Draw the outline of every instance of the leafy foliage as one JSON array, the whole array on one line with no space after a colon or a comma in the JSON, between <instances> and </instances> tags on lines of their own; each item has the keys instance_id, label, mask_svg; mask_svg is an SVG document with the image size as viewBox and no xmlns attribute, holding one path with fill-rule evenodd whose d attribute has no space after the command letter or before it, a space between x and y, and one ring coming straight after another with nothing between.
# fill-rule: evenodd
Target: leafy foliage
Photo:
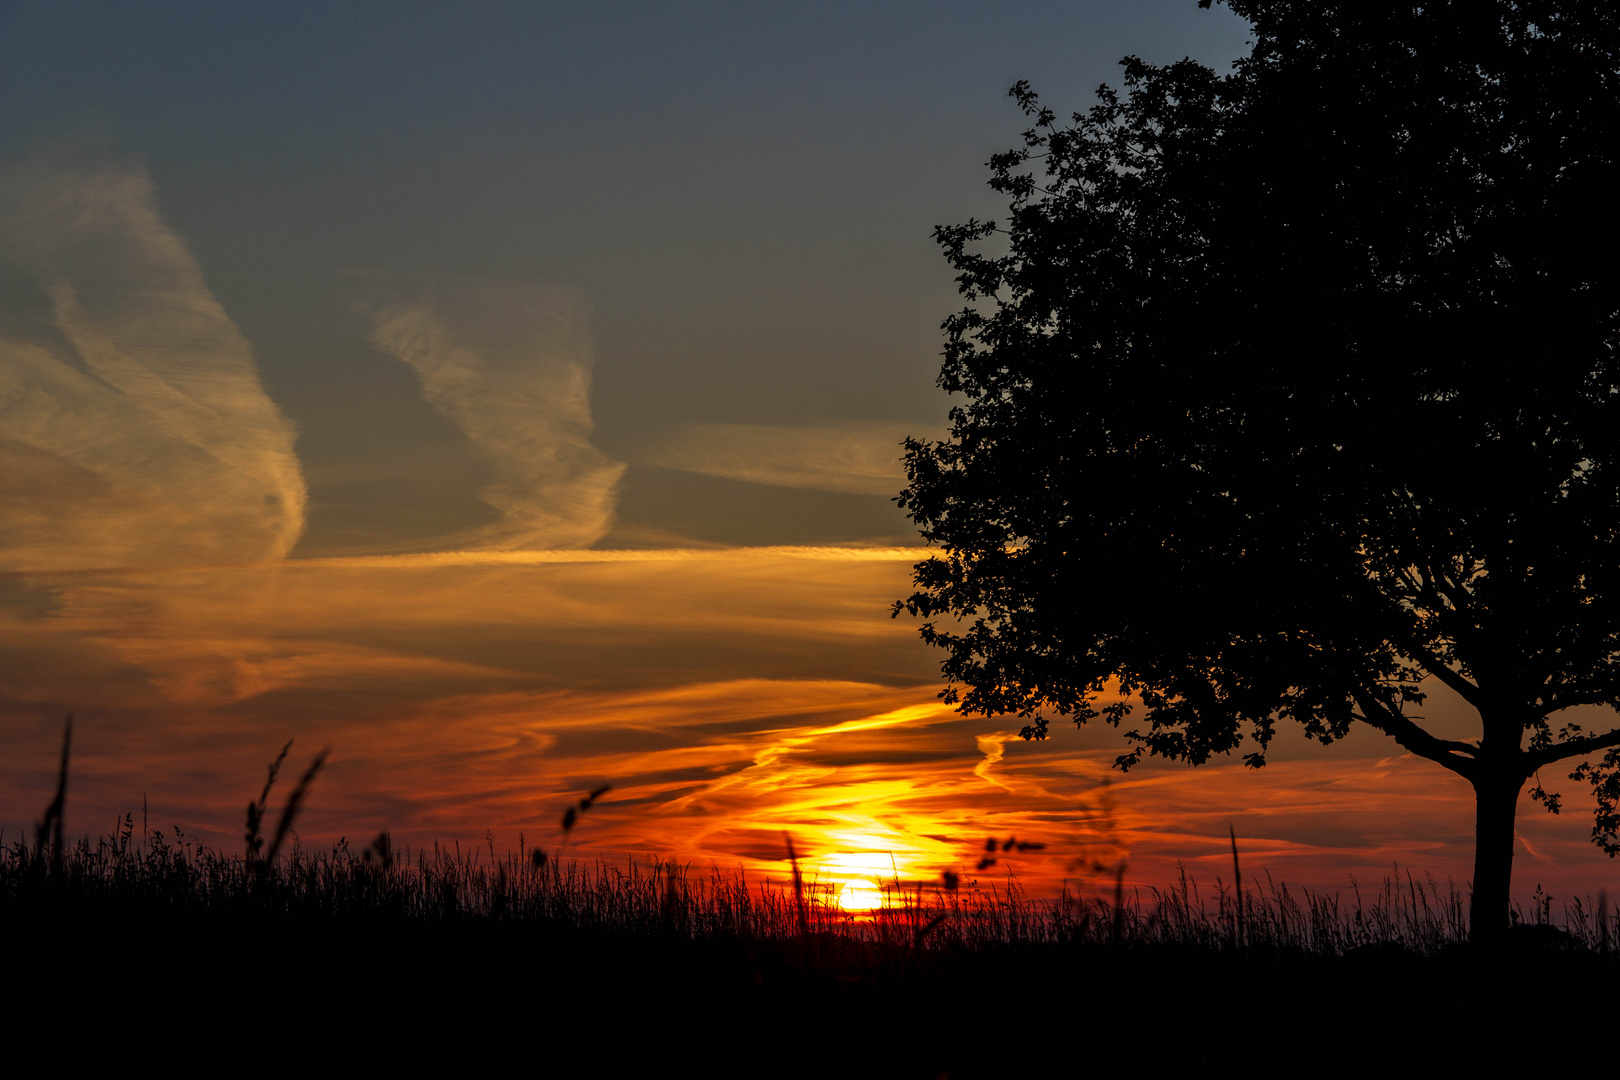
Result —
<instances>
[{"instance_id":1,"label":"leafy foliage","mask_svg":"<svg viewBox=\"0 0 1620 1080\"><path fill-rule=\"evenodd\" d=\"M1281 719L1328 744L1361 720L1474 782L1519 786L1543 764L1620 744L1620 732L1552 731L1550 716L1571 706L1620 704L1620 369L1613 191L1620 190L1620 15L1610 6L1553 1L1411 4L1230 0L1253 25L1253 52L1224 76L1187 59L1161 67L1126 58L1122 93L1102 86L1095 106L1062 124L1024 82L1010 91L1032 123L1018 147L991 159L991 186L1009 198L1007 223L973 220L935 232L968 305L948 319L940 387L962 396L945 442L907 441L908 486L898 501L941 553L915 567L916 592L895 606L923 618L922 637L945 651L946 698L973 712L1023 716L1025 737L1045 737L1051 713L1121 725L1134 697L1144 708L1121 767L1155 754L1196 764L1247 745L1246 762L1259 767ZM1431 675L1480 710L1482 739L1438 739L1415 713Z\"/></svg>"}]
</instances>

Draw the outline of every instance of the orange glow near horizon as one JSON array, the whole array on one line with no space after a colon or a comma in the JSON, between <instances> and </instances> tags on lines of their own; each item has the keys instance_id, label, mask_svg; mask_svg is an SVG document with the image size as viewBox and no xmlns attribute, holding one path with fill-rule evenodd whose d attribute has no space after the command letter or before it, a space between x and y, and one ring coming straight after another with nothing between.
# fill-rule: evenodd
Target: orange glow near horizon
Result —
<instances>
[{"instance_id":1,"label":"orange glow near horizon","mask_svg":"<svg viewBox=\"0 0 1620 1080\"><path fill-rule=\"evenodd\" d=\"M1265 770L1218 762L1197 770L1152 761L1123 776L1109 767L1123 742L1115 730L1055 727L1048 744L1023 743L1007 720L964 717L937 701L936 660L885 607L905 590L915 549L725 549L717 551L430 556L151 571L13 575L51 600L51 615L0 615L0 644L34 657L3 707L7 741L0 825L25 830L48 801L62 712L77 714L68 821L73 832L106 832L116 815L146 807L152 825L231 851L239 844L240 812L281 743L294 737L294 765L328 744L333 753L298 826L306 844L361 843L386 828L402 843L560 847L562 810L602 783L613 785L569 833L568 855L589 860L670 859L781 884L791 878L783 833L792 836L804 876L854 914L882 905L885 889L937 888L947 870L971 884L1038 895L1107 889L1122 862L1130 887L1164 886L1184 867L1198 880L1231 879L1228 827L1237 829L1245 878L1333 889L1378 881L1396 865L1465 882L1471 861L1472 806L1467 786L1368 732L1325 752L1283 732ZM1614 876L1571 800L1559 819L1522 804L1517 880L1524 890L1594 891Z\"/></svg>"}]
</instances>

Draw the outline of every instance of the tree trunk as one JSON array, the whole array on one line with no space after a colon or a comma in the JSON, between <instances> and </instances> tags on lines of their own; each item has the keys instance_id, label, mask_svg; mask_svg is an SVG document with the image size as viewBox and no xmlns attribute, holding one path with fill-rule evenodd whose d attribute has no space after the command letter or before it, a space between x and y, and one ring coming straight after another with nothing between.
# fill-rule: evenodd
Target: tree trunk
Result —
<instances>
[{"instance_id":1,"label":"tree trunk","mask_svg":"<svg viewBox=\"0 0 1620 1080\"><path fill-rule=\"evenodd\" d=\"M1474 781L1476 796L1476 852L1470 912L1470 938L1477 944L1500 939L1508 928L1515 833L1516 804L1525 779L1515 771L1486 773Z\"/></svg>"}]
</instances>

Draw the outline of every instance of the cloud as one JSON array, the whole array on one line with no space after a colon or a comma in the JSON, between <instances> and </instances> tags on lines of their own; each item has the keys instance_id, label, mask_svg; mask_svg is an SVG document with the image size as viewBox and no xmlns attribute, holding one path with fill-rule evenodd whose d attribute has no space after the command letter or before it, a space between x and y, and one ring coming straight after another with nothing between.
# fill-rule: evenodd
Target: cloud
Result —
<instances>
[{"instance_id":1,"label":"cloud","mask_svg":"<svg viewBox=\"0 0 1620 1080\"><path fill-rule=\"evenodd\" d=\"M606 533L613 523L616 487L625 468L592 446L589 395L593 347L581 306L570 294L538 285L509 282L475 281L436 284L415 300L388 300L372 307L374 345L417 370L427 402L458 426L484 456L494 476L480 497L502 515L494 524L448 538L447 545L487 549L571 548L588 546Z\"/></svg>"},{"instance_id":2,"label":"cloud","mask_svg":"<svg viewBox=\"0 0 1620 1080\"><path fill-rule=\"evenodd\" d=\"M264 392L249 345L206 286L186 243L161 221L150 177L138 163L74 165L49 154L0 172L0 274L8 284L0 303L6 326L0 353L0 568L50 569L275 559L287 553L302 531L306 491L293 448L294 428Z\"/></svg>"},{"instance_id":3,"label":"cloud","mask_svg":"<svg viewBox=\"0 0 1620 1080\"><path fill-rule=\"evenodd\" d=\"M1056 725L1047 743L1023 743L998 719L963 717L938 700L938 660L886 606L906 586L917 549L735 549L685 552L497 552L287 561L274 565L16 574L11 605L0 605L1 828L26 827L49 799L63 712L76 711L72 830L97 829L150 794L153 821L202 831L211 844L236 845L241 803L258 791L265 763L290 736L300 763L320 745L335 751L301 828L311 844L392 828L402 841L477 841L493 828L497 846L558 843L561 810L604 781L614 787L573 833L570 850L613 860L657 854L785 878L783 831L791 832L807 875L823 885L932 881L945 868L974 876L987 839L1035 841L1042 849L1002 851L979 878L987 887L1010 873L1034 895L1053 895L1062 886L1113 889L1112 867L1127 857L1127 885L1165 886L1183 863L1205 885L1231 872L1230 828L1236 828L1245 875L1343 889L1352 874L1375 883L1394 861L1465 881L1473 844L1469 786L1368 731L1354 757L1332 756L1296 737L1260 772L1223 760L1195 769L1150 759L1123 776L1108 767L1124 742L1115 728ZM1521 837L1558 867L1520 885L1585 890L1609 872L1582 813L1521 816Z\"/></svg>"},{"instance_id":4,"label":"cloud","mask_svg":"<svg viewBox=\"0 0 1620 1080\"><path fill-rule=\"evenodd\" d=\"M683 424L644 451L645 463L719 477L777 486L853 494L894 495L905 485L901 443L906 434L917 434L916 425L888 422L855 421L813 426L778 426L743 424Z\"/></svg>"},{"instance_id":5,"label":"cloud","mask_svg":"<svg viewBox=\"0 0 1620 1080\"><path fill-rule=\"evenodd\" d=\"M334 763L308 819L309 835L393 828L404 839L477 835L492 826L505 844L524 828L531 842L556 843L560 808L604 781L615 786L572 840L578 850L737 860L780 873L781 832L792 831L810 873L823 883L868 881L876 868L924 879L975 854L985 834L1045 835L1084 812L1074 798L1097 784L1088 772L1060 772L1047 794L1012 760L998 806L986 806L974 737L985 722L962 718L937 698L937 661L888 610L924 549L781 548L680 551L486 552L289 560L274 568L233 566L25 575L23 585L55 591L55 609L0 611L0 649L47 646L59 660L54 678L4 679L0 715L57 715L73 706L83 721L80 798L104 818L120 807L117 791L150 791L161 811L190 830L206 825L228 843L244 787L262 775L263 759L291 735L304 747L334 745ZM30 764L0 767L16 784L0 802L0 825L36 811ZM137 672L142 686L85 703L82 689ZM113 711L132 722L93 724Z\"/></svg>"},{"instance_id":6,"label":"cloud","mask_svg":"<svg viewBox=\"0 0 1620 1080\"><path fill-rule=\"evenodd\" d=\"M938 554L936 549L921 547L876 546L868 547L800 546L783 545L734 548L664 548L593 550L477 551L447 551L389 555L333 556L299 560L299 566L359 569L399 569L456 566L531 566L556 564L641 563L699 562L756 564L770 560L863 563L917 562Z\"/></svg>"},{"instance_id":7,"label":"cloud","mask_svg":"<svg viewBox=\"0 0 1620 1080\"><path fill-rule=\"evenodd\" d=\"M834 673L894 683L929 679L938 661L917 643L914 628L890 618L889 605L904 589L920 549L783 549L655 552L639 551L492 552L287 560L273 566L220 566L90 574L30 575L22 581L33 604L0 609L0 644L41 641L41 623L109 651L144 672L148 683L173 704L219 705L283 691L311 698L359 688L383 701L395 695L445 696L509 685L631 688L666 683L758 677L823 678ZM86 680L74 677L58 688L59 700L72 701ZM36 613L41 603L53 606L48 618Z\"/></svg>"}]
</instances>

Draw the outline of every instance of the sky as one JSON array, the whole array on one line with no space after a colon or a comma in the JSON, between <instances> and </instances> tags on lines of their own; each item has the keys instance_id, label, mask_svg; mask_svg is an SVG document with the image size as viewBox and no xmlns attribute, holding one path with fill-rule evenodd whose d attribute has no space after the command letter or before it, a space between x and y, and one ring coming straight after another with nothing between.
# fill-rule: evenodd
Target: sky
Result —
<instances>
[{"instance_id":1,"label":"sky","mask_svg":"<svg viewBox=\"0 0 1620 1080\"><path fill-rule=\"evenodd\" d=\"M1039 892L1111 886L1114 867L1146 889L1186 868L1205 881L1230 872L1229 828L1254 872L1322 889L1380 880L1396 866L1463 882L1471 866L1472 804L1467 784L1368 732L1326 749L1285 733L1258 774L1232 761L1112 771L1121 733L1057 726L1047 744L1022 743L1017 719L962 716L939 702L939 659L891 609L926 550L892 499L903 485L899 440L943 435L950 401L936 386L944 317L961 305L933 228L1002 212L984 164L1025 128L1006 88L1024 78L1060 113L1087 107L1126 54L1226 67L1246 50L1243 22L1188 0L1137 3L0 5L0 813L6 838L21 835L49 801L64 714L76 716L68 830L99 834L125 813L229 851L268 763L291 738L290 770L331 747L299 828L306 844L361 843L385 828L405 843L542 844L592 859L667 858L784 878L787 832L818 879L853 895L882 879L974 874L988 837L1026 841L977 876ZM1589 813L1571 784L1561 818L1522 802L1516 886L1579 894L1615 881L1614 866L1586 841ZM1429 713L1443 731L1467 734L1467 710L1437 693ZM602 783L613 787L564 837L562 810Z\"/></svg>"}]
</instances>

